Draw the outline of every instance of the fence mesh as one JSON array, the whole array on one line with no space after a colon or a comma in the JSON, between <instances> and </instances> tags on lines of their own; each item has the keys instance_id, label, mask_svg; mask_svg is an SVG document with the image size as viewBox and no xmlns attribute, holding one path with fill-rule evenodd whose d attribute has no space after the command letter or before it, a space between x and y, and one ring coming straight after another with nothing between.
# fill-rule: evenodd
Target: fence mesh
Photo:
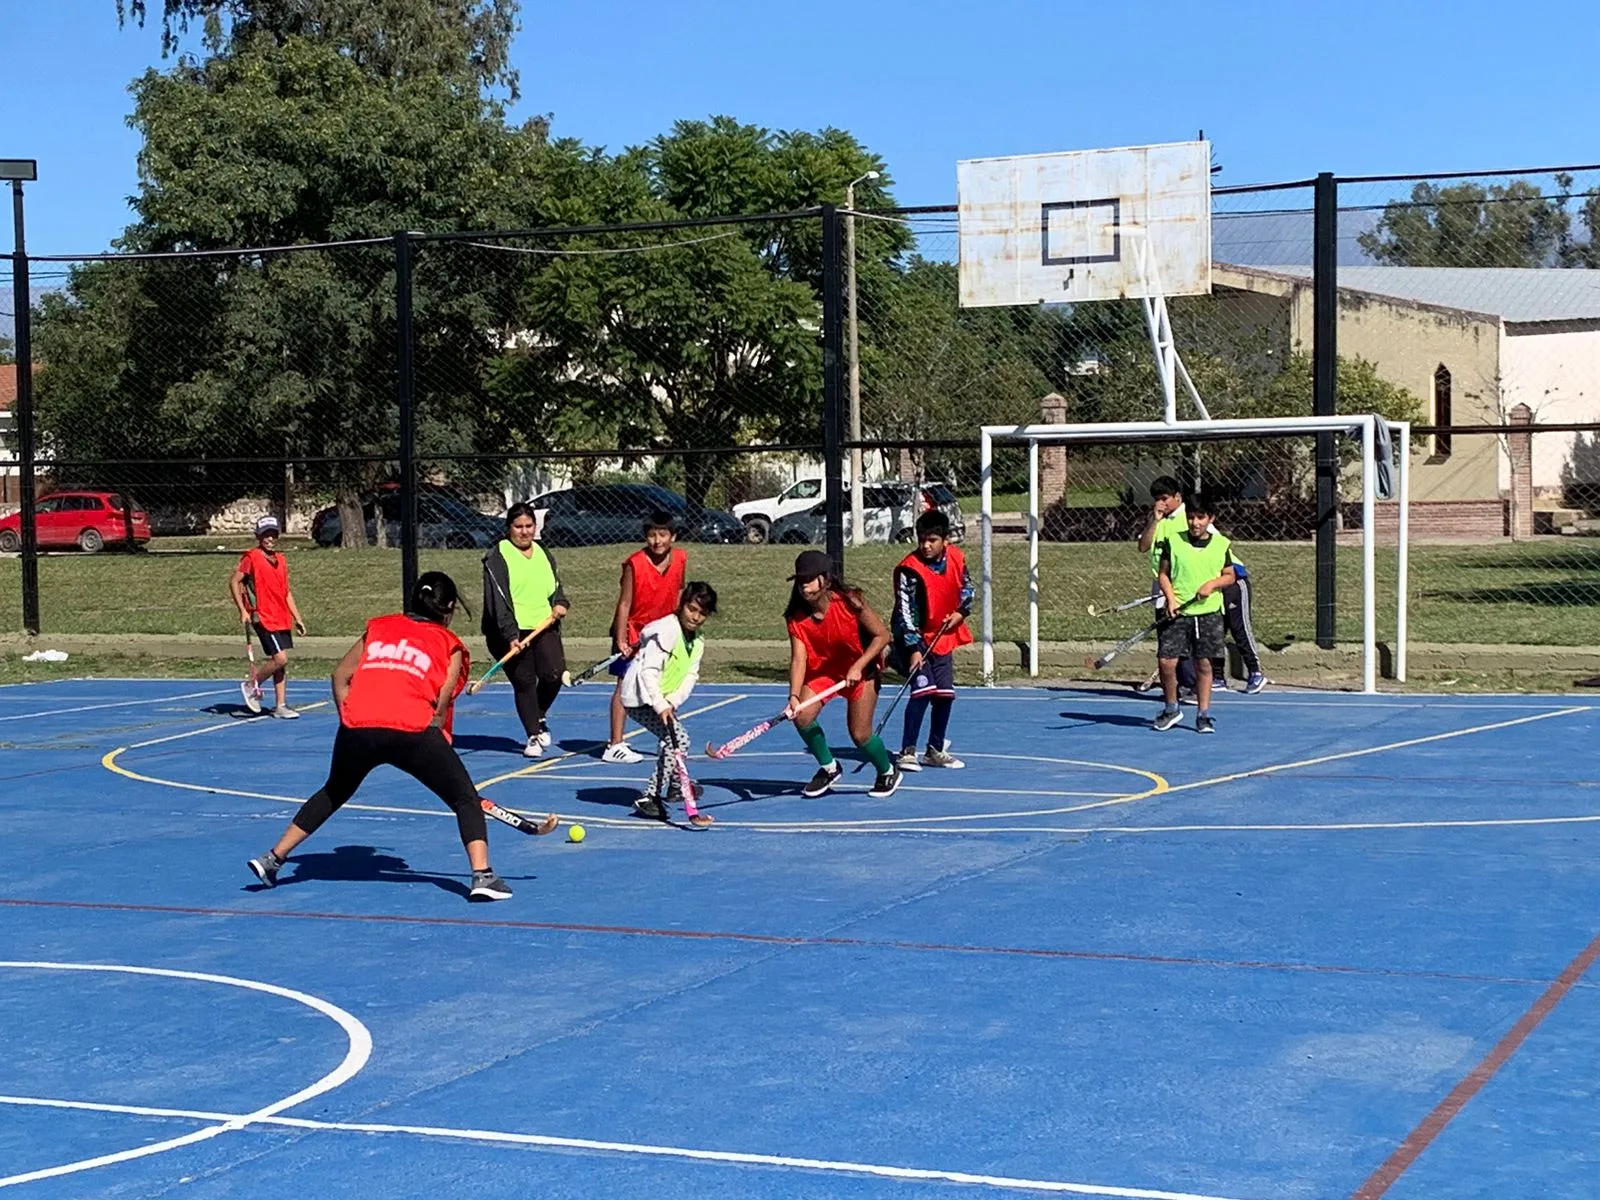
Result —
<instances>
[{"instance_id":1,"label":"fence mesh","mask_svg":"<svg viewBox=\"0 0 1600 1200\"><path fill-rule=\"evenodd\" d=\"M755 671L780 672L782 579L797 547L825 543L824 219L818 214L708 224L412 239L410 311L419 565L449 569L471 593L510 503L532 501L574 600L570 637L606 637L619 562L657 506L679 516L693 567L725 592L721 637L768 644L745 655ZM43 627L88 634L225 633L237 627L225 581L259 514L281 518L298 598L314 632L346 635L398 599L401 555L400 275L394 239L288 250L32 261ZM1413 420L1413 639L1590 645L1600 521L1600 288L1595 287L1600 170L1453 179L1351 180L1339 185L1339 409ZM1163 405L1143 313L1137 301L977 310L959 307L955 208L846 214L840 428L860 426L861 468L844 504L859 490L864 523L846 572L881 603L918 514L937 505L976 549L981 424L1154 419ZM1047 642L1094 641L1107 631L1085 610L1137 595L1149 573L1134 547L1159 473L1212 493L1253 574L1257 633L1273 646L1313 640L1315 630L1314 455L1310 438L1163 446L1099 445L1042 451L1043 635ZM1214 196L1212 294L1169 300L1176 345L1212 417L1293 416L1313 411L1312 188L1299 185L1219 190ZM1007 443L995 455L997 631L1004 641L1025 638L1027 448ZM1346 450L1340 479L1339 637L1359 636L1359 558L1352 544L1360 487ZM0 414L0 628L22 626L16 565L3 514L16 506L15 434ZM1393 537L1378 558L1382 594L1393 586ZM0 264L0 311L15 312L7 261ZM1392 606L1383 602L1377 632L1393 636Z\"/></svg>"}]
</instances>

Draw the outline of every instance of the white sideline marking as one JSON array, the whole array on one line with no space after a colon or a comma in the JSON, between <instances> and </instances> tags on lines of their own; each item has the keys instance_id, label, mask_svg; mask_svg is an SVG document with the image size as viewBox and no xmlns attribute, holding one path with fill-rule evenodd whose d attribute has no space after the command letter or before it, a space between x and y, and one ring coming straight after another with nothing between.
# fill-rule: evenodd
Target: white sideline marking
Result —
<instances>
[{"instance_id":1,"label":"white sideline marking","mask_svg":"<svg viewBox=\"0 0 1600 1200\"><path fill-rule=\"evenodd\" d=\"M227 694L234 689L210 689L206 690L169 696L157 696L138 699L93 704L59 709L0 716L0 722L39 718L124 707L156 704L177 700Z\"/></svg>"},{"instance_id":2,"label":"white sideline marking","mask_svg":"<svg viewBox=\"0 0 1600 1200\"><path fill-rule=\"evenodd\" d=\"M272 984L225 975L139 966L30 961L0 961L0 969L98 972L153 976L220 984L273 995L295 1001L331 1018L344 1030L349 1043L346 1054L338 1066L307 1087L248 1114L217 1114L215 1125L172 1139L79 1161L0 1178L0 1188L62 1176L160 1153L205 1140L275 1117L278 1113L337 1088L359 1072L371 1056L372 1040L369 1031L357 1018L335 1005L310 994Z\"/></svg>"},{"instance_id":3,"label":"white sideline marking","mask_svg":"<svg viewBox=\"0 0 1600 1200\"><path fill-rule=\"evenodd\" d=\"M1158 1190L975 1174L957 1171L903 1167L779 1155L721 1151L498 1131L426 1126L320 1121L309 1119L253 1114L245 1117L216 1112L55 1100L0 1095L0 1104L101 1112L226 1123L228 1127L241 1128L246 1124L269 1125L307 1130L390 1134L617 1153L733 1164L784 1167L831 1173L866 1175L901 1180L921 1180L972 1184L1001 1189L1127 1198L1131 1200L1229 1200L1223 1197Z\"/></svg>"}]
</instances>

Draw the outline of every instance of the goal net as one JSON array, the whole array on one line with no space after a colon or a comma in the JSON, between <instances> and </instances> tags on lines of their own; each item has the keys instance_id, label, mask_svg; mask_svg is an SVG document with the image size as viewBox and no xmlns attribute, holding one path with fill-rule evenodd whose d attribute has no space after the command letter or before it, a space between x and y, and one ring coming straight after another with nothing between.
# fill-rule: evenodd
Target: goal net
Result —
<instances>
[{"instance_id":1,"label":"goal net","mask_svg":"<svg viewBox=\"0 0 1600 1200\"><path fill-rule=\"evenodd\" d=\"M1408 424L1366 414L1311 417L984 426L980 438L981 639L985 682L1016 671L1038 678L1044 667L1081 662L1084 645L1112 644L1153 619L1143 604L1106 620L1107 612L1148 595L1152 580L1148 559L1133 546L1150 517L1150 482L1169 475L1189 494L1202 491L1215 503L1217 527L1233 540L1250 577L1256 639L1268 675L1276 658L1270 647L1314 642L1317 625L1316 448L1318 435L1331 435L1336 459L1338 642L1359 643L1362 690L1377 690L1380 642L1391 652L1386 673L1406 678L1408 534Z\"/></svg>"}]
</instances>

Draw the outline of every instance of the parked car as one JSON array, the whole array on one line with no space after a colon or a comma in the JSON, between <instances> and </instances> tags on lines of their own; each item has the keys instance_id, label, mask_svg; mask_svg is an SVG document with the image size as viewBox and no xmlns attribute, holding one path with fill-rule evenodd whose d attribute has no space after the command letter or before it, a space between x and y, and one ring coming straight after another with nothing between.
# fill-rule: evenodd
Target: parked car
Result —
<instances>
[{"instance_id":1,"label":"parked car","mask_svg":"<svg viewBox=\"0 0 1600 1200\"><path fill-rule=\"evenodd\" d=\"M797 480L775 496L751 500L735 505L731 511L743 523L746 539L752 544L760 544L769 540L769 532L773 523L786 516L809 510L824 496L824 480L818 476Z\"/></svg>"},{"instance_id":2,"label":"parked car","mask_svg":"<svg viewBox=\"0 0 1600 1200\"><path fill-rule=\"evenodd\" d=\"M37 542L41 549L60 549L74 546L87 553L95 553L110 545L127 545L130 539L129 523L131 519L131 541L137 546L147 544L152 538L148 514L119 492L55 492L36 503ZM0 552L17 552L21 546L21 518L19 512L0 519Z\"/></svg>"},{"instance_id":3,"label":"parked car","mask_svg":"<svg viewBox=\"0 0 1600 1200\"><path fill-rule=\"evenodd\" d=\"M639 542L644 522L655 509L665 511L677 518L680 540L704 543L734 544L744 539L744 527L731 513L699 507L688 502L683 496L654 484L585 485L544 494L528 502L544 514L540 526L540 540L553 547Z\"/></svg>"},{"instance_id":4,"label":"parked car","mask_svg":"<svg viewBox=\"0 0 1600 1200\"><path fill-rule=\"evenodd\" d=\"M964 541L964 521L959 502L950 488L942 483L913 484L908 482L891 481L866 486L863 496L864 533L866 543L912 542L915 538L915 522L922 513L934 508L940 508L950 520L952 541ZM821 544L826 540L825 503L819 503L804 511L781 518L771 526L768 536L772 542L788 544ZM846 543L851 543L850 495L847 490L844 499L844 522Z\"/></svg>"},{"instance_id":5,"label":"parked car","mask_svg":"<svg viewBox=\"0 0 1600 1200\"><path fill-rule=\"evenodd\" d=\"M450 491L425 486L418 493L418 545L424 548L485 549L494 544L504 533L504 520L477 511ZM376 544L376 524L379 517L384 521L386 544L398 545L400 541L400 505L399 484L384 484L362 500L367 544ZM328 507L315 514L312 523L312 537L317 544L327 547L339 545L342 539L342 521L337 507Z\"/></svg>"}]
</instances>

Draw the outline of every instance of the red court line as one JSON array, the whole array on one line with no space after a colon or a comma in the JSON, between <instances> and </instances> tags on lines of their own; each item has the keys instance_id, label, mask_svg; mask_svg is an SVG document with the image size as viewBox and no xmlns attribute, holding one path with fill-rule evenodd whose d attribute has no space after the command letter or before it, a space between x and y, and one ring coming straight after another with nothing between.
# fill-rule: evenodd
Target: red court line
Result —
<instances>
[{"instance_id":1,"label":"red court line","mask_svg":"<svg viewBox=\"0 0 1600 1200\"><path fill-rule=\"evenodd\" d=\"M801 947L835 947L1006 956L1083 961L1293 972L1537 987L1544 980L1402 969L1262 960L1236 960L1035 947L1012 947L823 936L778 935L743 932L601 925L595 924L283 910L241 909L0 898L0 906L235 918L271 918L365 923L512 929Z\"/></svg>"},{"instance_id":2,"label":"red court line","mask_svg":"<svg viewBox=\"0 0 1600 1200\"><path fill-rule=\"evenodd\" d=\"M1388 1190L1511 1057L1600 957L1600 935L1595 936L1491 1050L1412 1131L1395 1151L1363 1184L1353 1195L1352 1200L1376 1200Z\"/></svg>"}]
</instances>

